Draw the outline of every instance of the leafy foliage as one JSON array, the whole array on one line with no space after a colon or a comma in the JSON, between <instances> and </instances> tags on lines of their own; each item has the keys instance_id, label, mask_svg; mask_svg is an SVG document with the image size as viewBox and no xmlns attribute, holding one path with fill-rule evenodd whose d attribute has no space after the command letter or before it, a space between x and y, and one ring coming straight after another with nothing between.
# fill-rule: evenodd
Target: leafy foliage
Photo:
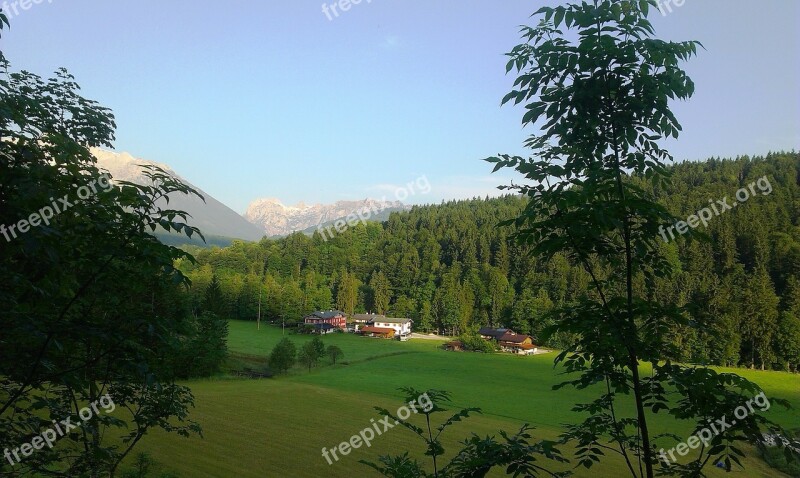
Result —
<instances>
[{"instance_id":1,"label":"leafy foliage","mask_svg":"<svg viewBox=\"0 0 800 478\"><path fill-rule=\"evenodd\" d=\"M311 344L309 350L313 352L313 356L315 356L318 360L324 357L326 353L326 349L322 340L319 336L315 336L309 343Z\"/></svg>"},{"instance_id":2,"label":"leafy foliage","mask_svg":"<svg viewBox=\"0 0 800 478\"><path fill-rule=\"evenodd\" d=\"M667 163L673 159L657 142L678 137L681 127L669 106L670 100L691 98L695 86L679 65L697 54L698 42L667 42L656 39L647 13L658 4L653 0L595 0L538 10L539 25L522 28L523 43L510 51L507 72L516 71L515 89L504 98L502 103L526 104L523 125L537 126L542 134L530 136L525 144L534 152L532 158L504 155L486 159L498 169L512 168L525 177L526 184L507 186L530 199L522 215L504 224L517 226L516 240L531 247L531 253L545 259L561 254L583 267L590 279L584 298L553 311L555 320L543 335L562 333L576 338L555 360L578 377L558 386L603 386L604 392L596 401L574 407L590 416L582 423L569 426L563 441L575 443L577 461L588 469L601 461L607 451L624 458L631 476L652 478L656 473L677 476L702 476L706 463L722 461L729 471L742 453L732 445L739 440L760 444L762 427L775 425L753 413L715 436L711 446L700 450L699 457L681 465L657 461L658 438L650 416L664 410L680 419L694 421L698 431L720 414L728 414L760 392L757 386L738 377L672 363L681 354L669 336L674 329L701 329L698 323L689 320L693 304L676 305L653 293L658 283L676 273L675 264L659 236L659 229L679 221L658 200L654 192L670 185ZM750 339L753 355L772 362L770 341L778 299L763 268L756 268L757 285L746 299L754 324L742 332ZM630 395L635 405L635 416L625 416L617 402ZM642 362L649 363L654 372L649 378L641 375Z\"/></svg>"},{"instance_id":3,"label":"leafy foliage","mask_svg":"<svg viewBox=\"0 0 800 478\"><path fill-rule=\"evenodd\" d=\"M277 373L286 373L295 363L297 359L297 350L295 344L287 338L284 338L275 346L269 356L269 366Z\"/></svg>"},{"instance_id":4,"label":"leafy foliage","mask_svg":"<svg viewBox=\"0 0 800 478\"><path fill-rule=\"evenodd\" d=\"M302 364L308 368L310 373L311 369L319 363L321 356L318 350L313 342L306 342L300 349L298 353L298 361Z\"/></svg>"},{"instance_id":5,"label":"leafy foliage","mask_svg":"<svg viewBox=\"0 0 800 478\"><path fill-rule=\"evenodd\" d=\"M426 471L422 464L410 457L408 453L397 456L388 455L379 457L379 464L366 461L359 461L385 476L397 478L476 478L485 476L496 467L505 468L508 475L515 476L536 477L541 476L564 477L569 476L570 472L551 472L538 463L542 457L557 463L567 462L556 447L556 442L546 441L530 444L530 427L526 424L513 437L501 431L502 442L498 442L494 437L481 438L475 435L463 442L463 447L450 462L443 466L439 465L439 458L446 452L439 438L444 431L453 425L466 419L473 413L480 413L480 409L472 408L463 409L451 415L437 426L432 422L431 417L449 411L443 406L451 401L449 392L434 390L421 391L413 388L402 388L407 403L414 403L424 396L430 404L427 409L418 410L425 418L425 424L421 427L401 419L386 409L375 407L381 416L387 417L410 431L426 443L426 456L430 457L433 472Z\"/></svg>"},{"instance_id":6,"label":"leafy foliage","mask_svg":"<svg viewBox=\"0 0 800 478\"><path fill-rule=\"evenodd\" d=\"M330 359L333 365L336 365L337 360L343 359L344 354L341 348L335 345L331 345L326 349L326 353Z\"/></svg>"},{"instance_id":7,"label":"leafy foliage","mask_svg":"<svg viewBox=\"0 0 800 478\"><path fill-rule=\"evenodd\" d=\"M0 84L0 226L19 225L0 250L0 300L4 305L0 328L0 448L15 448L56 421L75 416L82 407L109 393L118 413L92 417L80 431L61 438L61 446L32 455L10 470L6 461L0 464L2 476L59 472L54 476L94 476L112 474L145 434L156 428L186 436L200 432L200 427L187 418L194 399L189 389L177 384L176 356L183 341L192 339L186 322L189 315L181 288L189 284L187 278L174 267L175 261L193 262L193 257L179 249L160 244L153 234L158 228L191 236L201 232L187 224L186 213L166 208L171 195L200 195L156 166L145 169L146 185L117 182L98 188L105 181L89 148L112 145L115 125L111 111L79 95L79 88L73 77L63 69L47 80L29 72L9 73L9 64L2 58ZM47 221L34 221L32 214L49 207L53 213ZM64 205L55 214L54 201ZM30 227L20 226L25 219Z\"/></svg>"},{"instance_id":8,"label":"leafy foliage","mask_svg":"<svg viewBox=\"0 0 800 478\"><path fill-rule=\"evenodd\" d=\"M211 312L204 312L196 320L196 324L192 333L193 339L187 342L185 347L179 355L180 359L188 361L182 369L181 377L204 377L209 376L219 371L220 367L227 357L228 321L220 318Z\"/></svg>"},{"instance_id":9,"label":"leafy foliage","mask_svg":"<svg viewBox=\"0 0 800 478\"><path fill-rule=\"evenodd\" d=\"M459 336L458 340L463 344L465 349L471 351L489 353L495 352L496 347L493 342L484 339L476 333L466 333Z\"/></svg>"}]
</instances>

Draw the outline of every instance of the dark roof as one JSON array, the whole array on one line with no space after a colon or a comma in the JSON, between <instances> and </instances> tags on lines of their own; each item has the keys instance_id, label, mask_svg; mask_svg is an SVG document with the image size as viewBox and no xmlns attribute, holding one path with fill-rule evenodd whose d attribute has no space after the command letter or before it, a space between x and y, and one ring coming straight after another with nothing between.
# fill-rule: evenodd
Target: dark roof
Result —
<instances>
[{"instance_id":1,"label":"dark roof","mask_svg":"<svg viewBox=\"0 0 800 478\"><path fill-rule=\"evenodd\" d=\"M328 311L317 311L312 313L307 317L315 317L323 319L329 319L334 318L338 316L345 316L344 312L336 310L332 310Z\"/></svg>"},{"instance_id":2,"label":"dark roof","mask_svg":"<svg viewBox=\"0 0 800 478\"><path fill-rule=\"evenodd\" d=\"M492 328L484 327L479 330L478 333L483 336L489 336L497 340L498 340L502 337L507 333L514 334L514 332L509 329L505 328L496 328L498 329Z\"/></svg>"},{"instance_id":3,"label":"dark roof","mask_svg":"<svg viewBox=\"0 0 800 478\"><path fill-rule=\"evenodd\" d=\"M371 314L354 314L351 319L358 320L367 320L381 319L381 320L385 319L385 315Z\"/></svg>"},{"instance_id":4,"label":"dark roof","mask_svg":"<svg viewBox=\"0 0 800 478\"><path fill-rule=\"evenodd\" d=\"M395 323L402 324L406 323L411 322L411 319L403 318L389 318L382 316L377 316L379 317L375 317L375 321L386 323Z\"/></svg>"}]
</instances>

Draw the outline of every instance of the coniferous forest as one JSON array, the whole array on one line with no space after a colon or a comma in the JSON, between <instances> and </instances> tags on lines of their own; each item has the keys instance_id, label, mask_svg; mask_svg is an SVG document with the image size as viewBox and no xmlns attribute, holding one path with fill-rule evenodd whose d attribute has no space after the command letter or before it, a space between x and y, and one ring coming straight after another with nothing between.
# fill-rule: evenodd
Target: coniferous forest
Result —
<instances>
[{"instance_id":1,"label":"coniferous forest","mask_svg":"<svg viewBox=\"0 0 800 478\"><path fill-rule=\"evenodd\" d=\"M495 227L502 221L518 218L528 199L510 195L496 199L478 199L415 207L409 212L392 214L387 222L361 224L326 241L317 233L311 237L299 233L277 240L264 239L259 243L235 242L230 248L193 249L197 264L182 260L180 267L193 282L186 299L196 312L201 312L209 286L220 289L222 307L215 313L242 320L256 320L261 300L262 319L294 325L312 310L337 308L349 313L370 312L413 318L416 330L456 336L482 326L505 326L538 338L555 319L548 312L578 300L588 290L589 276L570 258L559 255L548 261L540 261L513 237L514 227ZM800 154L782 153L764 156L679 163L671 168L671 183L654 192L664 206L678 217L688 217L724 198L733 205L736 191L766 176L771 189L755 190L750 199L716 215L692 235L661 242L677 274L653 284L637 283L639 290L662 302L686 306L698 327L675 327L671 334L676 361L794 371L800 368L800 170ZM540 341L540 345L564 349L572 337L557 334Z\"/></svg>"}]
</instances>

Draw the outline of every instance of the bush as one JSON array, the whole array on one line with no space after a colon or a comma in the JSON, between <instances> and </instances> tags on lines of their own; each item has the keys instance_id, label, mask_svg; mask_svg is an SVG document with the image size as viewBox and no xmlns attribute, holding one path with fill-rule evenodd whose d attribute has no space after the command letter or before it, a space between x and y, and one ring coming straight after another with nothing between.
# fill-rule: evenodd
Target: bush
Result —
<instances>
[{"instance_id":1,"label":"bush","mask_svg":"<svg viewBox=\"0 0 800 478\"><path fill-rule=\"evenodd\" d=\"M484 339L476 333L465 333L458 337L458 339L463 345L466 350L477 352L492 353L496 351L496 348L493 342Z\"/></svg>"},{"instance_id":2,"label":"bush","mask_svg":"<svg viewBox=\"0 0 800 478\"><path fill-rule=\"evenodd\" d=\"M121 478L148 478L152 476L160 478L177 478L177 475L164 471L162 471L156 475L152 473L161 467L159 463L152 458L150 454L146 453L141 453L137 455L133 465L133 468L125 471L121 474Z\"/></svg>"},{"instance_id":3,"label":"bush","mask_svg":"<svg viewBox=\"0 0 800 478\"><path fill-rule=\"evenodd\" d=\"M333 345L328 347L326 352L329 357L334 365L336 365L337 360L341 359L345 355L339 346Z\"/></svg>"},{"instance_id":4,"label":"bush","mask_svg":"<svg viewBox=\"0 0 800 478\"><path fill-rule=\"evenodd\" d=\"M787 460L784 448L770 447L762 447L762 457L771 467L784 473L794 478L800 478L800 460L796 459L792 461ZM800 438L800 430L796 430L793 434L795 438Z\"/></svg>"},{"instance_id":5,"label":"bush","mask_svg":"<svg viewBox=\"0 0 800 478\"><path fill-rule=\"evenodd\" d=\"M301 324L297 326L297 333L299 334L308 335L313 334L315 330L313 326L311 325L305 324Z\"/></svg>"}]
</instances>

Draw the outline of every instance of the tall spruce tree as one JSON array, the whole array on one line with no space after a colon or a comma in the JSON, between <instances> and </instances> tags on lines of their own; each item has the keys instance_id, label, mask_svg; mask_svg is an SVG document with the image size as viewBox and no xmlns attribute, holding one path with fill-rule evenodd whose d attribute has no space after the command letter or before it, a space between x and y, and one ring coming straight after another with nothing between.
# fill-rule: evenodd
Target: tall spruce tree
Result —
<instances>
[{"instance_id":1,"label":"tall spruce tree","mask_svg":"<svg viewBox=\"0 0 800 478\"><path fill-rule=\"evenodd\" d=\"M380 271L378 271L373 274L369 284L371 290L372 298L373 312L379 314L385 314L388 310L391 297L390 283L384 273Z\"/></svg>"}]
</instances>

